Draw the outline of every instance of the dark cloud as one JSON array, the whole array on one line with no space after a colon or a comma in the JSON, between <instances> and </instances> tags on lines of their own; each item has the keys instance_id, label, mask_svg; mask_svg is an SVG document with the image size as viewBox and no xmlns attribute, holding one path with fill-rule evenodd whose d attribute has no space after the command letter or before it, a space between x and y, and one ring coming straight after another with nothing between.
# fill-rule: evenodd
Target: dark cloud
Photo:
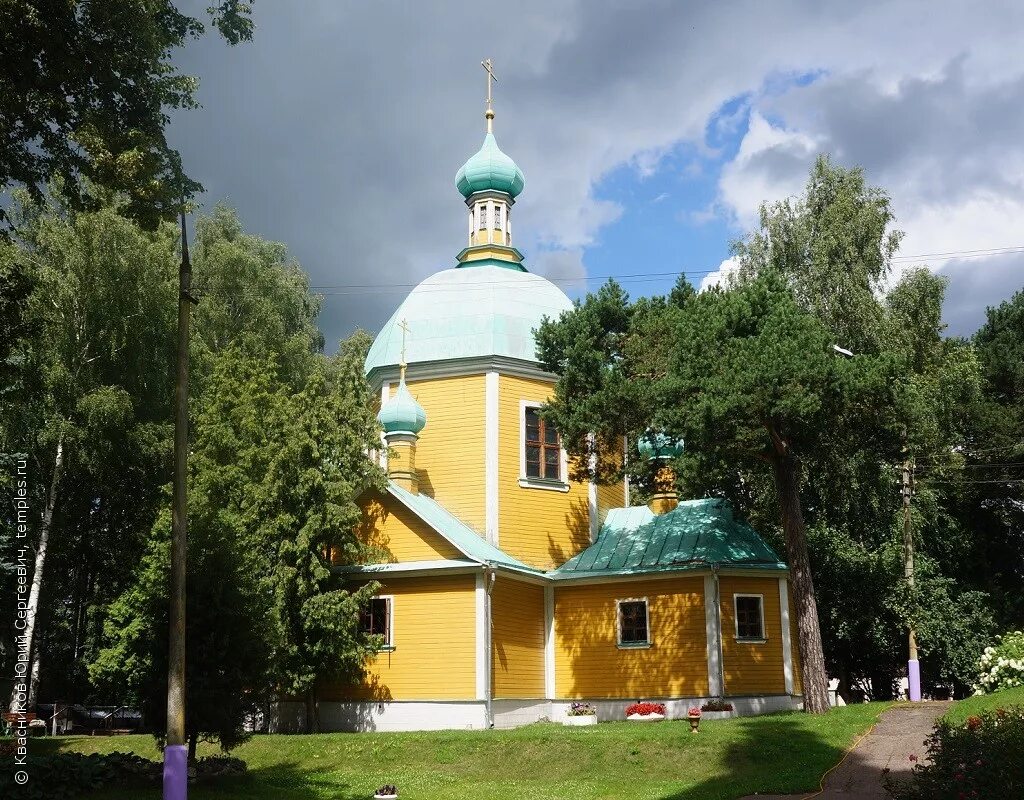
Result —
<instances>
[{"instance_id":1,"label":"dark cloud","mask_svg":"<svg viewBox=\"0 0 1024 800\"><path fill-rule=\"evenodd\" d=\"M985 310L1011 298L1016 291L1024 290L1024 254L1014 254L980 259L963 259L951 262L937 272L949 278L944 310L944 320L948 326L947 333L956 336L971 336L985 322Z\"/></svg>"},{"instance_id":2,"label":"dark cloud","mask_svg":"<svg viewBox=\"0 0 1024 800\"><path fill-rule=\"evenodd\" d=\"M717 4L645 0L626 4L586 0L533 0L514 4L378 2L362 3L322 0L292 4L262 0L254 4L255 41L231 49L211 35L182 51L179 62L187 72L200 76L202 110L176 113L170 134L191 174L207 186L206 204L224 201L236 207L249 230L286 243L318 286L408 285L452 263L465 238L465 209L453 185L455 170L482 142L484 79L479 60L494 57L499 80L496 89L498 143L523 167L528 184L514 211L516 245L541 269L579 273L600 229L621 213L615 204L595 198L594 188L604 175L625 164L648 170L680 142L701 146L708 120L728 100L756 91L776 76L826 70L832 77L852 76L846 91L857 92L857 76L882 69L898 84L931 73L960 84L963 97L973 96L979 69L1006 70L1017 48L1021 14L1015 3L991 4L984 16L967 6L937 15L929 2L844 4L838 11L811 0ZM331 289L320 323L330 343L359 326L375 330L401 299L404 289L372 290ZM979 129L1003 112L980 101L972 110ZM948 69L951 58L969 52L959 77ZM912 149L901 144L898 158L913 160ZM203 15L207 0L185 3ZM855 125L835 111L834 125Z\"/></svg>"}]
</instances>

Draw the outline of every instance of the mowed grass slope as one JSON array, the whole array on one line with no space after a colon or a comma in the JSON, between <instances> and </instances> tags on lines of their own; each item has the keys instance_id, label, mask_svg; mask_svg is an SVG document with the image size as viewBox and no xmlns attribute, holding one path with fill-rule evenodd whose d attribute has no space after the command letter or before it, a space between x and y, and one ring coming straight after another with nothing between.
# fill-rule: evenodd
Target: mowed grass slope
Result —
<instances>
[{"instance_id":1,"label":"mowed grass slope","mask_svg":"<svg viewBox=\"0 0 1024 800\"><path fill-rule=\"evenodd\" d=\"M970 697L960 701L953 705L948 712L944 715L944 719L953 724L963 724L968 717L999 708L1024 707L1024 687L1016 687L987 694Z\"/></svg>"},{"instance_id":2,"label":"mowed grass slope","mask_svg":"<svg viewBox=\"0 0 1024 800\"><path fill-rule=\"evenodd\" d=\"M243 778L223 778L197 785L190 792L191 800L349 800L367 798L383 783L396 783L402 800L462 800L468 797L489 799L620 798L663 800L729 800L750 793L780 793L816 790L821 775L841 758L846 748L875 721L887 704L874 703L837 708L821 716L792 713L717 721L703 720L699 734L691 735L686 720L651 723L615 722L582 729L544 723L507 731L458 731L413 733L324 734L312 736L258 736L232 752L248 763L249 773ZM91 752L130 751L155 759L159 754L149 735L111 738L71 737L35 744L39 750L54 748ZM88 795L99 800L157 800L159 787L125 786ZM199 755L216 752L213 747L204 746Z\"/></svg>"}]
</instances>

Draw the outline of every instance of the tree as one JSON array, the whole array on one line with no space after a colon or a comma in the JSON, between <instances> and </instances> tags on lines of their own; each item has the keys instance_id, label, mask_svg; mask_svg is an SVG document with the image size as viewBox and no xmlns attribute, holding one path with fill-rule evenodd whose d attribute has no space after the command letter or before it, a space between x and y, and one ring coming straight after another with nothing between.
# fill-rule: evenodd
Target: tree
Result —
<instances>
[{"instance_id":1,"label":"tree","mask_svg":"<svg viewBox=\"0 0 1024 800\"><path fill-rule=\"evenodd\" d=\"M33 529L35 554L25 631L37 676L41 650L35 636L52 530L59 524L65 473L87 469L103 446L103 432L116 426L129 440L125 452L130 462L144 453L167 408L171 320L174 238L168 227L146 235L118 213L115 205L71 218L54 207L49 214L25 207L17 241L4 242L4 262L26 265L31 274L32 289L25 301L24 322L33 333L14 343L21 378L19 403L3 406L3 452L26 452L31 463L32 482L43 488L37 526ZM95 505L101 493L89 498Z\"/></svg>"},{"instance_id":2,"label":"tree","mask_svg":"<svg viewBox=\"0 0 1024 800\"><path fill-rule=\"evenodd\" d=\"M121 209L151 227L174 212L202 186L186 176L178 153L169 146L163 132L169 120L167 109L195 107L196 79L179 73L170 61L173 51L205 32L201 20L183 13L169 0L118 2L116 6L97 0L70 3L63 0L5 0L0 6L0 52L4 52L4 68L0 77L0 120L4 120L0 143L0 185L22 184L40 202L49 181L58 176L60 193L77 207L96 206L97 198L90 185L120 192L127 198ZM230 45L252 38L251 5L243 0L220 0L210 6L213 24ZM6 210L0 206L0 225L8 220Z\"/></svg>"}]
</instances>

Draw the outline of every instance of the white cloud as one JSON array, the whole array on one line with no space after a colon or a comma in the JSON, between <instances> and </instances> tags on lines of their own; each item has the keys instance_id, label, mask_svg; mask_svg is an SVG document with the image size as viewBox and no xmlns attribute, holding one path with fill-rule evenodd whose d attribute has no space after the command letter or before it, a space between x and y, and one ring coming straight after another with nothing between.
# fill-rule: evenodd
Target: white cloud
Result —
<instances>
[{"instance_id":1,"label":"white cloud","mask_svg":"<svg viewBox=\"0 0 1024 800\"><path fill-rule=\"evenodd\" d=\"M1024 5L1010 0L984 5L946 3L939 14L933 1L871 2L825 6L814 0L694 4L649 0L626 4L597 0L533 0L506 7L501 15L478 3L442 3L413 14L405 3L343 4L322 0L304 4L300 15L287 4L255 4L256 34L253 43L230 49L209 36L182 52L182 66L201 77L202 110L177 114L169 138L181 149L189 172L207 185L209 203L226 197L235 202L248 226L265 236L285 241L318 284L413 282L452 262L465 237L464 208L452 185L455 171L482 141L484 77L477 62L488 55L496 61L497 141L523 167L528 183L515 208L515 243L528 255L545 250L574 252L591 245L623 209L594 193L602 178L623 165L642 174L664 168L662 157L682 144L704 153L707 124L729 99L740 98L754 110L741 153L722 175L722 206L747 226L760 201L799 189L803 160L815 147L828 147L868 167L871 179L888 184L907 223L939 201L925 190L968 197L982 185L1004 199L1020 189L1024 93L1012 82L1024 68L1018 55ZM358 325L376 328L396 304L395 296L383 293L371 299L331 298L322 319L329 342ZM793 75L823 74L807 89L785 91ZM719 135L741 119L738 113L718 119ZM909 115L893 113L912 96L920 101ZM914 115L930 120L927 130L913 127ZM206 1L189 0L201 13Z\"/></svg>"},{"instance_id":2,"label":"white cloud","mask_svg":"<svg viewBox=\"0 0 1024 800\"><path fill-rule=\"evenodd\" d=\"M739 264L735 258L729 258L721 262L717 271L710 273L703 278L698 291L703 291L716 286L728 285L729 280L738 272Z\"/></svg>"}]
</instances>

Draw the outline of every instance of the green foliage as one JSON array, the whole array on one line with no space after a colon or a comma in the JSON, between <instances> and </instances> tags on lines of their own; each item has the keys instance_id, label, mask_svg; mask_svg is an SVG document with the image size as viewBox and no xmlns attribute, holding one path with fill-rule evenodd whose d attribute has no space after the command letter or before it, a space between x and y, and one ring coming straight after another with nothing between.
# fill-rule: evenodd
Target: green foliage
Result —
<instances>
[{"instance_id":1,"label":"green foliage","mask_svg":"<svg viewBox=\"0 0 1024 800\"><path fill-rule=\"evenodd\" d=\"M953 724L943 718L926 741L929 763L915 766L912 783L907 787L890 787L900 800L962 800L966 798L984 798L988 800L1016 800L1024 789L1024 760L1019 756L1024 750L1024 707L1011 707L985 711L969 718L963 724Z\"/></svg>"},{"instance_id":2,"label":"green foliage","mask_svg":"<svg viewBox=\"0 0 1024 800\"><path fill-rule=\"evenodd\" d=\"M25 798L29 800L49 800L56 797L65 798L69 800L90 794L100 789L145 778L151 782L159 776L162 765L131 753L85 754L74 752L57 752L44 755L29 755L23 768L31 777L27 784L19 785L14 781L14 769L5 769L0 775L0 790L3 796ZM0 755L8 756L0 744Z\"/></svg>"},{"instance_id":3,"label":"green foliage","mask_svg":"<svg viewBox=\"0 0 1024 800\"><path fill-rule=\"evenodd\" d=\"M1017 630L996 637L996 646L986 646L977 665L978 675L975 690L980 694L1024 686L1024 632Z\"/></svg>"},{"instance_id":4,"label":"green foliage","mask_svg":"<svg viewBox=\"0 0 1024 800\"><path fill-rule=\"evenodd\" d=\"M59 0L5 0L0 6L0 52L4 52L4 69L0 77L0 115L7 129L0 145L0 187L22 184L40 201L51 177L58 176L61 194L77 207L95 207L99 199L93 185L122 193L127 200L122 210L151 227L178 210L182 201L203 188L184 174L179 154L169 146L164 135L169 109L194 108L198 79L180 73L171 62L172 53L205 32L200 20L181 12L171 0L133 0L112 6L100 0L70 3ZM251 5L243 0L220 0L209 9L214 25L231 45L252 38ZM8 220L6 209L0 207L0 224Z\"/></svg>"}]
</instances>

